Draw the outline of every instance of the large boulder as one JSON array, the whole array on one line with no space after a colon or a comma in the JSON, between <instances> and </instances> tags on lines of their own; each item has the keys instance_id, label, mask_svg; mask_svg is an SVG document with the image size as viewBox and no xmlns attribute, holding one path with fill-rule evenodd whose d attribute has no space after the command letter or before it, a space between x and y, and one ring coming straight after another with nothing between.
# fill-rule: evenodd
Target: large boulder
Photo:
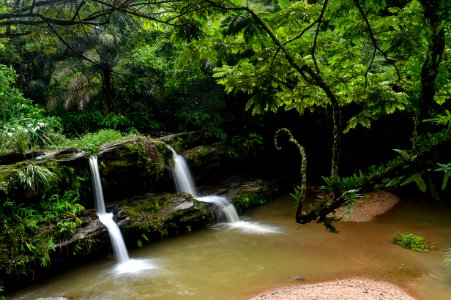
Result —
<instances>
[{"instance_id":1,"label":"large boulder","mask_svg":"<svg viewBox=\"0 0 451 300\"><path fill-rule=\"evenodd\" d=\"M133 196L150 192L154 193L171 192L174 190L174 185L171 172L172 158L172 153L167 146L163 142L148 138L135 138L121 141L103 146L99 151L98 155L99 169L105 196L105 201L115 201Z\"/></svg>"},{"instance_id":2,"label":"large boulder","mask_svg":"<svg viewBox=\"0 0 451 300\"><path fill-rule=\"evenodd\" d=\"M211 223L212 219L211 213L212 209L211 204L200 202L188 194L184 193L178 194L167 194L155 195L149 194L132 198L122 202L120 205L124 209L117 214L118 222L126 233L126 239L130 245L139 245L145 242L159 240L166 237L188 232L205 226Z\"/></svg>"},{"instance_id":3,"label":"large boulder","mask_svg":"<svg viewBox=\"0 0 451 300\"><path fill-rule=\"evenodd\" d=\"M239 177L233 177L229 179L230 183L228 192L227 193L228 197L232 202L239 213L240 213L250 208L260 206L275 199L280 194L282 182L274 179L252 178L243 179Z\"/></svg>"}]
</instances>

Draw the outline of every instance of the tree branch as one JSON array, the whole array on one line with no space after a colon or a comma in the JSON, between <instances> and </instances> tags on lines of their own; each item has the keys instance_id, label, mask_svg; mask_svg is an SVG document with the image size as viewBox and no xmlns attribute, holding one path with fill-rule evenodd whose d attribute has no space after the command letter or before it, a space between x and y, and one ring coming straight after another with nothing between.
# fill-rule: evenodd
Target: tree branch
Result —
<instances>
[{"instance_id":1,"label":"tree branch","mask_svg":"<svg viewBox=\"0 0 451 300\"><path fill-rule=\"evenodd\" d=\"M307 187L307 158L306 153L304 147L300 145L296 139L293 136L290 130L286 128L282 128L277 130L274 138L274 145L277 150L282 150L278 143L278 138L282 133L286 133L289 138L289 142L294 143L298 150L301 157L301 166L300 170L301 180L301 184L297 186L294 195L297 202L296 205L296 222L302 224L306 224L303 221L303 216L302 212L304 203L306 199Z\"/></svg>"},{"instance_id":2,"label":"tree branch","mask_svg":"<svg viewBox=\"0 0 451 300\"><path fill-rule=\"evenodd\" d=\"M320 72L315 56L315 52L317 44L317 40L319 33L320 28L323 17L328 4L328 0L325 0L319 17L317 21L317 28L315 34L314 41L312 49L312 58L314 62L315 68L317 73L319 74Z\"/></svg>"},{"instance_id":3,"label":"tree branch","mask_svg":"<svg viewBox=\"0 0 451 300\"><path fill-rule=\"evenodd\" d=\"M100 67L102 67L102 65L87 57L74 48L68 43L64 40L64 39L53 26L52 24L48 23L47 24L47 25L50 29L58 38L62 43L72 51L78 55L82 58Z\"/></svg>"},{"instance_id":4,"label":"tree branch","mask_svg":"<svg viewBox=\"0 0 451 300\"><path fill-rule=\"evenodd\" d=\"M395 69L397 74L398 80L402 80L401 79L400 71L396 65L394 60L390 59L386 53L378 46L377 41L374 35L373 30L365 13L363 10L362 6L360 4L359 0L353 0L367 27L370 37L370 39L372 43L374 48L378 50L384 57L386 61L390 63L394 68ZM369 70L374 60L373 58L368 68L368 70Z\"/></svg>"}]
</instances>

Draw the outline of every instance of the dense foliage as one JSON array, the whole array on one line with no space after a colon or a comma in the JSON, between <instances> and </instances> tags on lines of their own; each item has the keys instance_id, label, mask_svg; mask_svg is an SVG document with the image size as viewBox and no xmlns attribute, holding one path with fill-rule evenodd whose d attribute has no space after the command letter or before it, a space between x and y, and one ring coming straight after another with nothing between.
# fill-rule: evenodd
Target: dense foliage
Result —
<instances>
[{"instance_id":1,"label":"dense foliage","mask_svg":"<svg viewBox=\"0 0 451 300\"><path fill-rule=\"evenodd\" d=\"M1 268L12 276L19 278L30 275L40 266L45 267L49 265L51 256L55 251L56 243L72 236L75 230L82 222L79 218L80 213L84 211L84 207L80 203L80 197L86 193L83 183L88 179L86 175L82 176L76 174L73 168L60 168L55 170L53 165L46 166L34 164L29 164L18 173L17 179L11 182L1 190L2 206L0 206L1 228L0 240L2 241L1 251L2 255L11 255L7 258L2 258L2 262L8 262ZM38 195L38 192L45 197L36 203L33 199ZM28 203L22 202L28 198ZM63 180L68 182L60 184Z\"/></svg>"}]
</instances>

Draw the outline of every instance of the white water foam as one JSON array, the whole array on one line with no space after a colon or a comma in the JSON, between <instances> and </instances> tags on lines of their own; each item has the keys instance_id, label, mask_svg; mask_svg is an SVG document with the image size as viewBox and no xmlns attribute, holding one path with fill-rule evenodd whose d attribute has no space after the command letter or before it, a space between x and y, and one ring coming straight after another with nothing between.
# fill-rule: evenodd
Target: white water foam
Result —
<instances>
[{"instance_id":1,"label":"white water foam","mask_svg":"<svg viewBox=\"0 0 451 300\"><path fill-rule=\"evenodd\" d=\"M228 201L226 197L222 196L214 195L210 195L208 196L199 196L195 197L197 200L210 203L214 203L218 208L217 216L216 217L218 222L224 221L228 223L232 223L241 221L233 204Z\"/></svg>"},{"instance_id":2,"label":"white water foam","mask_svg":"<svg viewBox=\"0 0 451 300\"><path fill-rule=\"evenodd\" d=\"M152 260L148 259L131 259L127 261L119 264L114 268L114 272L117 274L138 274L142 272L143 271L149 270L158 269L158 267Z\"/></svg>"}]
</instances>

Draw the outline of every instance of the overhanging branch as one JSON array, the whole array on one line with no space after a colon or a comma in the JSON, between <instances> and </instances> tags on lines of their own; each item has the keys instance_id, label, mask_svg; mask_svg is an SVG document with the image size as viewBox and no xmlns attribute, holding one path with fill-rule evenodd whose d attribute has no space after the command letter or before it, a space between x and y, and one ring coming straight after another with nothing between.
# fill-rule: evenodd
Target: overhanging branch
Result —
<instances>
[{"instance_id":1,"label":"overhanging branch","mask_svg":"<svg viewBox=\"0 0 451 300\"><path fill-rule=\"evenodd\" d=\"M359 0L353 0L366 25L369 33L371 42L374 48L382 54L387 62L389 62L394 68L397 74L398 80L401 80L401 77L400 72L393 59L390 59L386 53L378 46L378 43L373 32L373 30L365 13L363 10L362 6L360 4ZM371 66L374 59L372 59L369 66L368 65L368 70L369 70ZM366 75L368 72L367 70Z\"/></svg>"}]
</instances>

